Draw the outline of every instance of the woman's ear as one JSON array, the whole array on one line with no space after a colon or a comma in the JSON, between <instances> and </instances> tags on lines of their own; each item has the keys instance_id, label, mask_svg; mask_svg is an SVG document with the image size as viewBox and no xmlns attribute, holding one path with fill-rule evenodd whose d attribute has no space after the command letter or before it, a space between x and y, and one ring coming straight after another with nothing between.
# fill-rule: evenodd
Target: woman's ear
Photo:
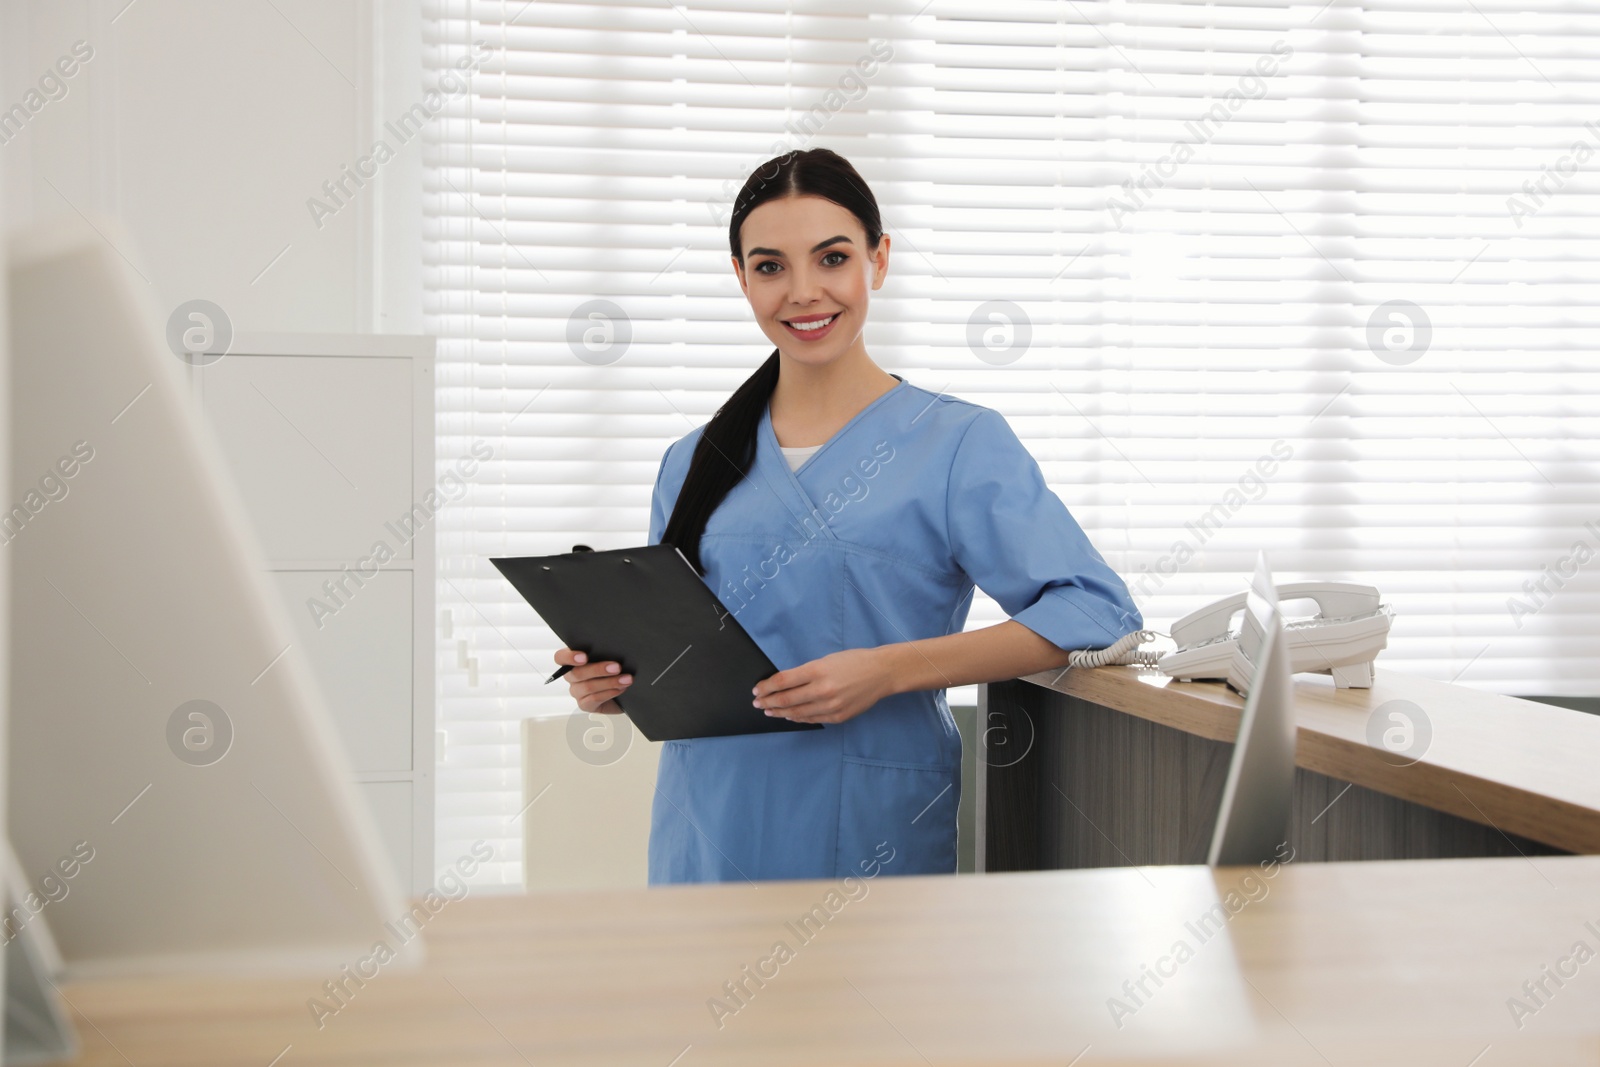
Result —
<instances>
[{"instance_id":1,"label":"woman's ear","mask_svg":"<svg viewBox=\"0 0 1600 1067\"><path fill-rule=\"evenodd\" d=\"M876 290L880 288L886 276L889 256L890 240L889 235L885 234L880 237L879 245L873 256L874 268L872 289Z\"/></svg>"},{"instance_id":2,"label":"woman's ear","mask_svg":"<svg viewBox=\"0 0 1600 1067\"><path fill-rule=\"evenodd\" d=\"M730 255L731 260L741 289L748 296L748 291L747 282L745 276L739 257Z\"/></svg>"}]
</instances>

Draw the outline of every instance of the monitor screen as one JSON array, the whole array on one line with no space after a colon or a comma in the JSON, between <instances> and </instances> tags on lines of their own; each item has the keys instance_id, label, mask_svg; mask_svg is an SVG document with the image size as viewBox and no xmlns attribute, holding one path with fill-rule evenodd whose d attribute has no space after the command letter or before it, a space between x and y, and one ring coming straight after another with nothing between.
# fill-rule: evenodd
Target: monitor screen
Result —
<instances>
[{"instance_id":1,"label":"monitor screen","mask_svg":"<svg viewBox=\"0 0 1600 1067\"><path fill-rule=\"evenodd\" d=\"M1261 552L1247 599L1234 667L1248 676L1247 693L1207 862L1212 866L1234 866L1260 863L1273 858L1286 835L1292 799L1296 727L1293 709L1289 656L1275 589L1265 555Z\"/></svg>"},{"instance_id":2,"label":"monitor screen","mask_svg":"<svg viewBox=\"0 0 1600 1067\"><path fill-rule=\"evenodd\" d=\"M11 556L12 598L8 822L24 877L48 900L31 920L47 924L70 976L224 968L336 968L368 953L402 911L402 897L306 663L264 575L263 559L208 432L186 394L182 363L166 349L148 289L101 234L129 242L109 221L71 222L14 237L9 252L11 494L0 530Z\"/></svg>"}]
</instances>

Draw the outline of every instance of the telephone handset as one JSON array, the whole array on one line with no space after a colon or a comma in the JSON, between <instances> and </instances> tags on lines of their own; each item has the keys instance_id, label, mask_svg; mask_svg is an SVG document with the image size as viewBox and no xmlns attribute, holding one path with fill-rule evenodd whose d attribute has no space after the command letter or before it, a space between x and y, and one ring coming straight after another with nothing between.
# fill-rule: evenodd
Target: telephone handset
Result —
<instances>
[{"instance_id":1,"label":"telephone handset","mask_svg":"<svg viewBox=\"0 0 1600 1067\"><path fill-rule=\"evenodd\" d=\"M1302 599L1315 600L1319 613L1311 618L1284 623L1292 671L1330 673L1337 688L1370 688L1373 682L1373 660L1385 646L1394 615L1375 587L1345 582L1297 582L1276 585L1279 603ZM1213 603L1175 622L1170 633L1178 648L1158 659L1157 666L1166 674L1181 681L1228 678L1240 632L1230 628L1233 618L1245 610L1247 593L1242 592Z\"/></svg>"}]
</instances>

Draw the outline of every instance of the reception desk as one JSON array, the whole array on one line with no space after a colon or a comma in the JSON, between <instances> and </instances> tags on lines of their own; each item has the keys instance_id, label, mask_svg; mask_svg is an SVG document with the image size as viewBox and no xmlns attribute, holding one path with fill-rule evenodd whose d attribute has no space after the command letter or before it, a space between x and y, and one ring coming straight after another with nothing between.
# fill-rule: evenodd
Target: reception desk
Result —
<instances>
[{"instance_id":1,"label":"reception desk","mask_svg":"<svg viewBox=\"0 0 1600 1067\"><path fill-rule=\"evenodd\" d=\"M1600 716L1379 670L1372 689L1335 689L1327 675L1293 676L1297 771L1288 841L1302 861L1600 853ZM1221 682L1177 682L1148 667L1110 667L1093 670L1052 671L981 687L977 862L987 871L1204 862L1244 701ZM1394 752L1380 743L1385 729L1409 729L1409 752Z\"/></svg>"},{"instance_id":2,"label":"reception desk","mask_svg":"<svg viewBox=\"0 0 1600 1067\"><path fill-rule=\"evenodd\" d=\"M467 898L447 905L426 926L427 959L416 970L387 969L359 986L331 1016L310 1009L337 974L81 981L63 985L88 1064L240 1067L617 1065L671 1067L1179 1064L1296 1067L1570 1067L1600 1065L1600 856L1551 854L1600 851L1600 724L1578 713L1382 674L1374 691L1335 691L1312 676L1295 679L1302 781L1286 861L1269 867L1144 866L1203 853L1240 702L1220 686L1174 684L1132 668L1099 668L988 686L983 800L989 864L1096 867L954 876L876 877ZM1426 751L1407 766L1365 741L1371 709L1401 698L1423 709L1433 733ZM1495 858L1337 862L1342 855L1504 852Z\"/></svg>"},{"instance_id":3,"label":"reception desk","mask_svg":"<svg viewBox=\"0 0 1600 1067\"><path fill-rule=\"evenodd\" d=\"M758 1067L762 1065L1094 1067L1103 1064L1272 1065L1276 1067L1591 1067L1600 1061L1600 959L1574 965L1573 945L1600 947L1600 856L1285 865L1272 872L1183 866L869 879L852 888L832 879L467 899L448 905L427 926L429 958L418 972L381 972L319 1029L306 1003L332 974L246 979L96 981L66 985L87 1063L102 1067L530 1067ZM781 939L795 950L757 985L748 979ZM1539 982L1549 991L1534 1004L1523 984ZM818 913L802 942L793 926ZM728 984L744 981L748 992L734 1002ZM1566 971L1559 988L1545 974Z\"/></svg>"}]
</instances>

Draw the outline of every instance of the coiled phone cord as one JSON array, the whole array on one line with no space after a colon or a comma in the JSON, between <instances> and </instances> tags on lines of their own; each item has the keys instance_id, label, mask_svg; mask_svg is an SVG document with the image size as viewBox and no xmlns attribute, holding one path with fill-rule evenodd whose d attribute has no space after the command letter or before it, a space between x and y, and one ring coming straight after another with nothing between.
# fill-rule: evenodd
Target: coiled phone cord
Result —
<instances>
[{"instance_id":1,"label":"coiled phone cord","mask_svg":"<svg viewBox=\"0 0 1600 1067\"><path fill-rule=\"evenodd\" d=\"M1095 667L1107 665L1140 665L1155 666L1163 654L1155 651L1139 651L1137 646L1154 640L1157 634L1150 630L1138 630L1125 635L1112 645L1102 649L1087 649L1071 651L1068 667Z\"/></svg>"}]
</instances>

